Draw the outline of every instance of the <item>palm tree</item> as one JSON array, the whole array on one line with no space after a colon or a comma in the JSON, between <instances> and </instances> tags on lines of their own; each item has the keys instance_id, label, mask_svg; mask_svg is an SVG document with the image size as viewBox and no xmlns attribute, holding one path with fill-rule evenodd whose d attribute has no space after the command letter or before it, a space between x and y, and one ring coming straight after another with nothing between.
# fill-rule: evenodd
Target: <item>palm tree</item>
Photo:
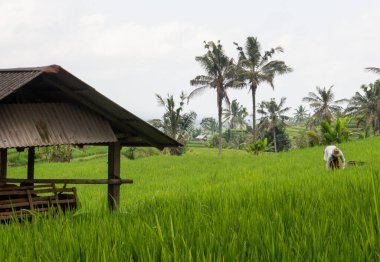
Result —
<instances>
[{"instance_id":1,"label":"palm tree","mask_svg":"<svg viewBox=\"0 0 380 262\"><path fill-rule=\"evenodd\" d=\"M198 87L189 94L188 100L199 94L207 88L215 89L217 96L218 119L219 129L219 143L218 147L219 157L222 153L222 102L224 101L229 105L229 99L227 93L227 89L235 86L236 82L234 81L235 67L234 61L226 55L222 46L219 40L216 45L213 41L205 43L206 54L196 57L195 60L202 66L206 73L206 75L199 75L190 81L190 85Z\"/></svg>"},{"instance_id":2,"label":"palm tree","mask_svg":"<svg viewBox=\"0 0 380 262\"><path fill-rule=\"evenodd\" d=\"M305 106L300 105L295 109L294 118L294 123L298 124L303 122L307 119L309 115L308 111Z\"/></svg>"},{"instance_id":3,"label":"palm tree","mask_svg":"<svg viewBox=\"0 0 380 262\"><path fill-rule=\"evenodd\" d=\"M357 125L366 128L371 126L375 135L378 132L380 132L380 80L377 80L374 84L362 85L361 88L364 93L356 92L354 96L350 100L348 105L346 109L346 114L357 117Z\"/></svg>"},{"instance_id":4,"label":"palm tree","mask_svg":"<svg viewBox=\"0 0 380 262\"><path fill-rule=\"evenodd\" d=\"M333 85L328 89L324 88L316 87L317 93L311 92L308 93L308 96L303 98L303 102L308 102L310 106L314 111L313 115L311 117L311 122L308 124L312 127L317 125L321 122L325 120L331 122L335 115L341 113L342 107L338 105L346 101L346 99L338 100L334 101L334 94L332 90Z\"/></svg>"},{"instance_id":5,"label":"palm tree","mask_svg":"<svg viewBox=\"0 0 380 262\"><path fill-rule=\"evenodd\" d=\"M237 43L233 43L237 46L238 54L238 75L240 80L246 82L252 94L253 118L253 134L254 142L257 138L256 117L256 93L258 86L262 83L268 83L274 89L274 76L292 72L292 68L287 66L284 61L272 60L272 56L277 52L283 52L283 47L276 47L262 53L260 44L256 37L248 37L246 40L245 47L240 47Z\"/></svg>"},{"instance_id":6,"label":"palm tree","mask_svg":"<svg viewBox=\"0 0 380 262\"><path fill-rule=\"evenodd\" d=\"M380 68L373 67L369 67L365 69L368 71L371 71L376 73L379 74L380 74Z\"/></svg>"},{"instance_id":7,"label":"palm tree","mask_svg":"<svg viewBox=\"0 0 380 262\"><path fill-rule=\"evenodd\" d=\"M246 125L245 121L245 117L247 117L248 113L246 109L246 108L239 104L235 98L231 103L230 108L226 109L223 110L224 122L229 122L229 126L231 129L238 128L244 128Z\"/></svg>"},{"instance_id":8,"label":"palm tree","mask_svg":"<svg viewBox=\"0 0 380 262\"><path fill-rule=\"evenodd\" d=\"M207 117L202 119L200 124L202 128L206 131L209 131L211 134L212 135L219 129L217 121L212 117Z\"/></svg>"},{"instance_id":9,"label":"palm tree","mask_svg":"<svg viewBox=\"0 0 380 262\"><path fill-rule=\"evenodd\" d=\"M274 145L275 153L277 150L276 129L286 126L284 121L290 118L284 114L289 111L291 107L284 107L286 99L285 97L281 98L279 105L278 105L273 97L270 101L264 101L262 102L258 111L262 116L259 125L259 129L266 129L271 132L272 132L273 136Z\"/></svg>"},{"instance_id":10,"label":"palm tree","mask_svg":"<svg viewBox=\"0 0 380 262\"><path fill-rule=\"evenodd\" d=\"M150 124L157 128L161 130L166 134L184 144L191 138L191 134L194 128L195 121L196 117L196 113L192 111L188 113L183 113L184 106L184 102L187 98L183 91L180 96L180 103L177 108L173 95L167 95L166 99L160 95L156 94L156 98L159 106L165 107L165 112L162 119L154 119L149 121ZM170 153L173 154L177 154L177 148L171 148Z\"/></svg>"}]
</instances>

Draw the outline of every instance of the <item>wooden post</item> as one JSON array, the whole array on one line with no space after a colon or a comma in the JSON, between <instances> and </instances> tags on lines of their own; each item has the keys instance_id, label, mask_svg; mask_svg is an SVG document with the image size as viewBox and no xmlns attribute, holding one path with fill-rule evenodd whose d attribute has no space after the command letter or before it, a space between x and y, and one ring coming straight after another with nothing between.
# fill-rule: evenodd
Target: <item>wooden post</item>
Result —
<instances>
[{"instance_id":1,"label":"wooden post","mask_svg":"<svg viewBox=\"0 0 380 262\"><path fill-rule=\"evenodd\" d=\"M1 179L5 179L7 176L7 149L2 149L4 148L0 149L0 177Z\"/></svg>"},{"instance_id":2,"label":"wooden post","mask_svg":"<svg viewBox=\"0 0 380 262\"><path fill-rule=\"evenodd\" d=\"M117 142L109 144L108 157L108 179L120 179L120 156L121 146L119 142ZM109 209L113 211L117 211L119 205L120 197L120 184L109 184L108 187L108 205Z\"/></svg>"},{"instance_id":3,"label":"wooden post","mask_svg":"<svg viewBox=\"0 0 380 262\"><path fill-rule=\"evenodd\" d=\"M27 179L34 179L34 170L35 152L35 147L30 147L28 150L28 157L27 174ZM33 183L31 183L27 185L33 185Z\"/></svg>"}]
</instances>

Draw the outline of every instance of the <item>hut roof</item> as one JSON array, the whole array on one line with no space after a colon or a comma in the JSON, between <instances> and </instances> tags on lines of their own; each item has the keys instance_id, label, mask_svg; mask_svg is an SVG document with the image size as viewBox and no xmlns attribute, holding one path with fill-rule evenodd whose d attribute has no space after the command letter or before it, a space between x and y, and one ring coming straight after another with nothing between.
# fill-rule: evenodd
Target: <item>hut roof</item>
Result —
<instances>
[{"instance_id":1,"label":"hut roof","mask_svg":"<svg viewBox=\"0 0 380 262\"><path fill-rule=\"evenodd\" d=\"M87 84L57 65L50 66L41 67L6 69L0 69L0 148L21 147L61 144L89 144L113 142L119 140L123 146L153 146L158 148L182 146L182 145L104 96ZM49 134L48 138L43 135Z\"/></svg>"}]
</instances>

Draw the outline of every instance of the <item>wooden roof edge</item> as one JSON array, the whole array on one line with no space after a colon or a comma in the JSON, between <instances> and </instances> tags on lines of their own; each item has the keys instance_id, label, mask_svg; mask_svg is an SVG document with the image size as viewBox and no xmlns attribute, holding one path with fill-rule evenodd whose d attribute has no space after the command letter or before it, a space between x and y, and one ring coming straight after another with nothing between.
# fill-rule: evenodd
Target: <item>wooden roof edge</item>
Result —
<instances>
[{"instance_id":1,"label":"wooden roof edge","mask_svg":"<svg viewBox=\"0 0 380 262\"><path fill-rule=\"evenodd\" d=\"M108 118L108 121L115 122L115 118L123 122L124 125L137 128L133 123L134 122L141 127L139 131L141 135L149 145L159 148L168 147L181 147L183 145L177 141L138 117L105 96L89 85L60 66L55 64L46 66L38 67L28 67L5 69L0 69L0 72L22 72L39 71L43 75L50 76L59 80L73 93L76 95L78 102L86 102L88 107L98 113L102 112L103 117ZM76 90L81 89L88 92L75 93L74 86ZM127 123L122 120L128 119L130 123ZM92 104L92 107L88 106Z\"/></svg>"},{"instance_id":2,"label":"wooden roof edge","mask_svg":"<svg viewBox=\"0 0 380 262\"><path fill-rule=\"evenodd\" d=\"M64 69L60 66L55 64L52 64L52 65L36 67L22 67L12 68L0 69L0 72L20 72L37 71L54 73L58 73L61 69Z\"/></svg>"},{"instance_id":3,"label":"wooden roof edge","mask_svg":"<svg viewBox=\"0 0 380 262\"><path fill-rule=\"evenodd\" d=\"M60 66L56 65L52 65L50 66L42 67L44 72L48 75L54 76L64 82L76 81L84 90L88 90L91 94L84 92L79 94L77 93L75 94L95 106L91 109L98 112L100 107L101 108L108 113L109 117L108 120L113 122L112 118L119 118L119 121L123 122L123 124L130 125L130 124L125 123L123 118L120 119L120 114L116 114L111 111L118 111L125 115L125 118L130 120L126 122L136 122L144 127L140 130L141 134L147 141L150 145L158 148L162 148L162 142L158 143L151 142L156 139L150 135L148 135L152 132L156 133L154 136L158 135L168 142L164 147L182 147L183 145L177 141L151 125L145 121L135 115L105 96L92 87L75 76ZM97 102L96 100L102 100L102 103Z\"/></svg>"}]
</instances>

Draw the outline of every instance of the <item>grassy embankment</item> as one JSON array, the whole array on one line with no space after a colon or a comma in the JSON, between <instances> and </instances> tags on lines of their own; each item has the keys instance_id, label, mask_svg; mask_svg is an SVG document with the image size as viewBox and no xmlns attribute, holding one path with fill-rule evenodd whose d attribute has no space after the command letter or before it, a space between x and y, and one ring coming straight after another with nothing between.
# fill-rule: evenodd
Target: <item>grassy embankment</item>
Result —
<instances>
[{"instance_id":1,"label":"grassy embankment","mask_svg":"<svg viewBox=\"0 0 380 262\"><path fill-rule=\"evenodd\" d=\"M323 147L311 148L276 154L267 154L256 157L243 151L225 150L222 158L217 158L217 150L204 148L192 149L182 157L156 156L132 161L122 159L122 178L134 178L134 185L122 185L120 213L111 214L105 209L107 186L90 185L77 187L83 207L74 213L52 218L38 218L32 223L4 225L0 226L0 261L53 261L62 260L67 261L80 260L86 261L165 260L187 261L192 260L222 260L231 261L286 260L290 261L321 260L338 260L351 261L380 259L380 194L379 190L380 150L380 137L339 145L348 160L359 160L368 162L365 166L348 168L344 171L328 172L324 171ZM89 161L66 163L40 163L36 165L36 178L59 177L106 178L106 156ZM9 169L10 177L26 177L25 167L14 167Z\"/></svg>"}]
</instances>

